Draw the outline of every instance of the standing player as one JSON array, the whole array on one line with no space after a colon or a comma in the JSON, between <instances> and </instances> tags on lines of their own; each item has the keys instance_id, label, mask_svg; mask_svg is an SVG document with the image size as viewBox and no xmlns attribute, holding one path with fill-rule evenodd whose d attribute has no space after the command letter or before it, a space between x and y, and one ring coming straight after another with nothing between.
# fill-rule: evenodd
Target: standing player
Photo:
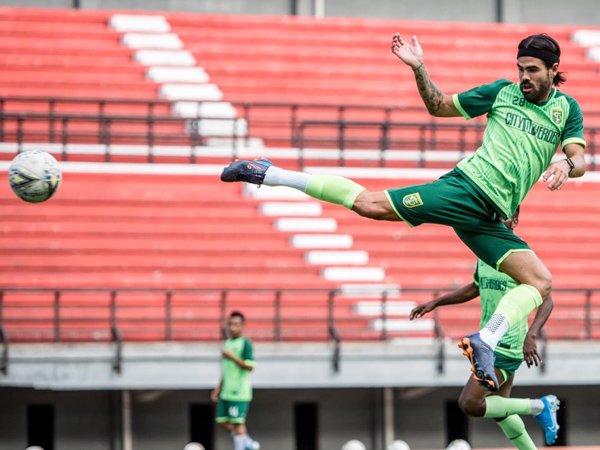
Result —
<instances>
[{"instance_id":1,"label":"standing player","mask_svg":"<svg viewBox=\"0 0 600 450\"><path fill-rule=\"evenodd\" d=\"M258 185L289 186L305 192L312 197L347 207L362 216L379 220L404 221L413 227L427 222L451 226L463 242L485 263L515 279L519 284L504 295L490 321L479 332L463 337L461 344L470 360L475 378L490 391L496 391L499 386L494 369L494 350L498 342L511 326L522 321L550 295L553 277L543 263L525 242L504 226L500 220L509 218L541 176L552 191L560 190L569 177L581 177L585 171L583 124L581 111L577 102L554 87L565 81L564 75L559 71L560 47L554 39L545 34L532 35L522 40L518 46L516 62L520 83L501 80L450 96L443 93L431 80L425 67L423 51L415 36L410 44L397 33L392 39L392 52L413 70L419 92L429 112L436 117L462 116L468 119L485 114L488 119L481 147L470 157L460 162L455 169L434 182L397 189L373 192L346 178L328 175L315 175L281 169L267 160L235 161L222 171L221 181L244 181ZM561 145L566 157L551 163L557 146Z\"/></svg>"},{"instance_id":2,"label":"standing player","mask_svg":"<svg viewBox=\"0 0 600 450\"><path fill-rule=\"evenodd\" d=\"M252 397L252 387L250 381L250 373L255 365L253 354L253 349L251 341L243 335L243 330L245 318L241 312L233 311L230 315L228 321L229 338L225 342L222 352L222 376L219 384L211 393L212 400L217 403L217 410L216 421L231 433L234 445L233 450L256 450L260 448L259 443L255 441L247 434L246 419Z\"/></svg>"},{"instance_id":3,"label":"standing player","mask_svg":"<svg viewBox=\"0 0 600 450\"><path fill-rule=\"evenodd\" d=\"M512 326L499 342L495 351L495 372L500 385L497 395L489 395L473 378L469 378L459 397L459 405L465 414L476 417L494 418L507 437L519 450L534 450L536 447L527 432L523 421L519 415L533 415L544 431L547 445L552 445L557 437L558 428L556 414L560 403L555 395L547 395L539 399L515 399L510 397L515 372L525 359L528 367L537 366L541 359L537 351L536 339L554 307L550 296L543 301L528 331L527 317ZM517 286L518 282L478 259L472 283L454 291L416 307L410 313L410 320L419 318L441 306L465 303L479 296L481 301L482 313L480 324L483 328L493 315L498 303L506 291ZM519 207L515 214L504 223L508 229L514 229L518 225Z\"/></svg>"}]
</instances>

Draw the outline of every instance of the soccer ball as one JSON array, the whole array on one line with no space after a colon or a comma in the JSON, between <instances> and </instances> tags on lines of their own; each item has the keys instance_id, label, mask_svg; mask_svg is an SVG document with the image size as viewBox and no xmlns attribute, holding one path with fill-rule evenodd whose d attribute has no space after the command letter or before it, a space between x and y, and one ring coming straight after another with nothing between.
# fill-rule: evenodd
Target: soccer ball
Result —
<instances>
[{"instance_id":1,"label":"soccer ball","mask_svg":"<svg viewBox=\"0 0 600 450\"><path fill-rule=\"evenodd\" d=\"M350 440L343 445L341 450L366 450L366 447L361 441L357 440Z\"/></svg>"},{"instance_id":2,"label":"soccer ball","mask_svg":"<svg viewBox=\"0 0 600 450\"><path fill-rule=\"evenodd\" d=\"M205 448L202 444L194 442L189 442L191 443L186 444L183 450L205 450Z\"/></svg>"},{"instance_id":3,"label":"soccer ball","mask_svg":"<svg viewBox=\"0 0 600 450\"><path fill-rule=\"evenodd\" d=\"M471 450L471 446L470 445L466 440L460 439L455 439L449 443L446 449L447 450Z\"/></svg>"},{"instance_id":4,"label":"soccer ball","mask_svg":"<svg viewBox=\"0 0 600 450\"><path fill-rule=\"evenodd\" d=\"M388 445L387 450L410 450L410 446L405 441L401 440L396 440L394 441Z\"/></svg>"},{"instance_id":5,"label":"soccer ball","mask_svg":"<svg viewBox=\"0 0 600 450\"><path fill-rule=\"evenodd\" d=\"M23 200L32 203L37 203L45 201L52 197L59 187L62 177L59 165L55 158L50 154L44 151L38 150L30 150L19 153L13 160L9 168L8 174L10 186L15 194Z\"/></svg>"}]
</instances>

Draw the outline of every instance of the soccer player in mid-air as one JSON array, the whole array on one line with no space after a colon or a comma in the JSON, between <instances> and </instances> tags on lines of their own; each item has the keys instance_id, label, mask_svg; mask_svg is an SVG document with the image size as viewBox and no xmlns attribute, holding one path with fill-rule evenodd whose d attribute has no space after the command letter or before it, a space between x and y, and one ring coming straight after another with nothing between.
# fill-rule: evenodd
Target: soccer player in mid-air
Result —
<instances>
[{"instance_id":1,"label":"soccer player in mid-air","mask_svg":"<svg viewBox=\"0 0 600 450\"><path fill-rule=\"evenodd\" d=\"M222 171L221 180L226 182L243 181L259 185L289 186L300 190L315 198L344 206L365 217L379 220L404 221L413 227L427 222L451 226L462 241L485 263L516 280L518 285L505 293L490 320L479 332L463 337L460 344L470 361L476 380L491 392L499 389L499 383L494 370L494 348L511 326L518 324L551 295L552 274L526 243L503 225L501 219L510 218L535 183L542 177L551 191L560 190L569 178L582 176L585 172L583 120L579 105L574 99L555 88L566 80L559 68L561 51L557 42L545 33L528 36L519 43L516 61L519 83L501 80L458 94L446 95L431 81L424 63L424 53L416 37L409 42L396 33L392 40L392 53L413 70L419 93L430 114L439 117L463 116L467 119L486 114L487 122L482 144L473 155L461 161L453 170L431 183L381 191L369 191L353 181L343 177L284 170L265 160L233 162ZM559 144L566 157L551 162Z\"/></svg>"},{"instance_id":2,"label":"soccer player in mid-air","mask_svg":"<svg viewBox=\"0 0 600 450\"><path fill-rule=\"evenodd\" d=\"M226 430L230 432L233 440L233 450L256 450L260 448L260 444L248 435L246 424L247 415L252 398L252 387L250 381L250 373L255 365L252 342L242 334L245 320L244 315L238 311L233 311L228 318L228 330L229 336L222 351L222 376L219 384L211 393L212 400L217 403L217 411L216 422L222 425Z\"/></svg>"},{"instance_id":3,"label":"soccer player in mid-air","mask_svg":"<svg viewBox=\"0 0 600 450\"><path fill-rule=\"evenodd\" d=\"M535 450L536 447L528 433L520 415L532 415L544 430L546 443L551 446L557 439L558 427L556 414L560 403L555 395L547 395L539 399L510 398L515 372L525 359L528 367L539 364L541 359L537 351L536 339L549 316L553 307L550 295L540 305L530 328L526 316L519 323L515 323L499 342L495 351L495 371L500 387L496 394L491 394L470 377L463 389L459 398L459 404L464 413L476 417L491 418L495 420L509 440L520 450ZM416 306L410 313L410 320L419 318L441 306L465 303L479 296L482 310L480 325L483 327L493 315L498 303L506 291L519 285L515 280L478 259L472 283L425 303ZM511 230L517 226L519 219L519 207L515 214L503 224Z\"/></svg>"}]
</instances>

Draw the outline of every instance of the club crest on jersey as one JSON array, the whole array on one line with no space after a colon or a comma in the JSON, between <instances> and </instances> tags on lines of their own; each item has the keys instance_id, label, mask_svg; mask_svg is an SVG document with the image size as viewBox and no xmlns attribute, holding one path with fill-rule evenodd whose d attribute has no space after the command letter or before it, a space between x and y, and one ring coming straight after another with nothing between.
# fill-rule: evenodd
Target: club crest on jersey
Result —
<instances>
[{"instance_id":1,"label":"club crest on jersey","mask_svg":"<svg viewBox=\"0 0 600 450\"><path fill-rule=\"evenodd\" d=\"M404 197L402 201L403 205L408 208L413 208L424 205L423 204L423 202L419 193L414 193L404 196Z\"/></svg>"},{"instance_id":2,"label":"club crest on jersey","mask_svg":"<svg viewBox=\"0 0 600 450\"><path fill-rule=\"evenodd\" d=\"M551 110L551 118L553 122L557 125L561 124L563 120L563 112L562 108L558 107L553 107Z\"/></svg>"}]
</instances>

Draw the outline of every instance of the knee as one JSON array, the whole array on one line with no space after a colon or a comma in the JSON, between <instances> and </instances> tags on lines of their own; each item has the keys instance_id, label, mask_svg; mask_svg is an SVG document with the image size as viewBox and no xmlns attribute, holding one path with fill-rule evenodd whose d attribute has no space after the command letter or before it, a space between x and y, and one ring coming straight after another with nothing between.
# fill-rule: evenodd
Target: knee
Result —
<instances>
[{"instance_id":1,"label":"knee","mask_svg":"<svg viewBox=\"0 0 600 450\"><path fill-rule=\"evenodd\" d=\"M228 431L232 431L233 427L232 424L231 424L227 422L220 422L219 425L224 429Z\"/></svg>"},{"instance_id":2,"label":"knee","mask_svg":"<svg viewBox=\"0 0 600 450\"><path fill-rule=\"evenodd\" d=\"M536 277L535 281L533 285L540 293L542 299L546 299L550 295L552 288L552 274L548 269L544 268L544 270L539 273Z\"/></svg>"},{"instance_id":3,"label":"knee","mask_svg":"<svg viewBox=\"0 0 600 450\"><path fill-rule=\"evenodd\" d=\"M391 220L395 217L395 213L389 204L387 198L383 192L375 192L364 190L357 197L353 205L352 210L361 216L364 217L376 220Z\"/></svg>"},{"instance_id":4,"label":"knee","mask_svg":"<svg viewBox=\"0 0 600 450\"><path fill-rule=\"evenodd\" d=\"M485 400L483 399L463 396L461 396L458 401L460 409L468 416L477 417L482 417L485 413Z\"/></svg>"},{"instance_id":5,"label":"knee","mask_svg":"<svg viewBox=\"0 0 600 450\"><path fill-rule=\"evenodd\" d=\"M353 210L358 214L363 217L376 219L377 217L376 203L374 202L372 192L365 190L360 193L356 199L353 205Z\"/></svg>"}]
</instances>

